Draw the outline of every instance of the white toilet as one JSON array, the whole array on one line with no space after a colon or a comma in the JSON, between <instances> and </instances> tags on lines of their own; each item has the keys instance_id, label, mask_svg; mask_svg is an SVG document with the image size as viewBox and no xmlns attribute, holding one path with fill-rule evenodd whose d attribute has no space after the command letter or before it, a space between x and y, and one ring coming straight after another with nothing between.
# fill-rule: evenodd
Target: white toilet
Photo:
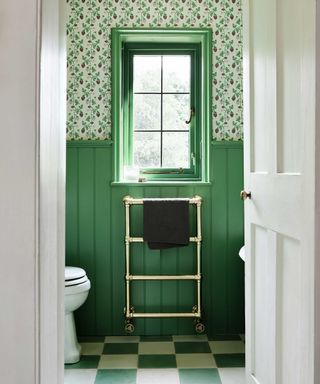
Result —
<instances>
[{"instance_id":1,"label":"white toilet","mask_svg":"<svg viewBox=\"0 0 320 384\"><path fill-rule=\"evenodd\" d=\"M67 364L77 363L80 359L81 346L78 344L73 312L83 304L87 298L91 286L90 281L86 275L86 273L82 268L65 266L65 331L64 354L64 362Z\"/></svg>"},{"instance_id":2,"label":"white toilet","mask_svg":"<svg viewBox=\"0 0 320 384\"><path fill-rule=\"evenodd\" d=\"M245 261L245 246L242 246L240 250L239 251L239 255L242 260Z\"/></svg>"}]
</instances>

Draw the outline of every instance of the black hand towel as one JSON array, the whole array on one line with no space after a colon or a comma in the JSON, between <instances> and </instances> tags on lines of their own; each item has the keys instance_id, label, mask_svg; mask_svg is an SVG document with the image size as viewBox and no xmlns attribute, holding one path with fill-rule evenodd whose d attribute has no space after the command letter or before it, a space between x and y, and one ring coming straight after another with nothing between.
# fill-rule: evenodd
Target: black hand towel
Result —
<instances>
[{"instance_id":1,"label":"black hand towel","mask_svg":"<svg viewBox=\"0 0 320 384\"><path fill-rule=\"evenodd\" d=\"M144 240L147 241L150 249L161 249L181 246L185 246L189 244L189 200L144 200L143 211Z\"/></svg>"}]
</instances>

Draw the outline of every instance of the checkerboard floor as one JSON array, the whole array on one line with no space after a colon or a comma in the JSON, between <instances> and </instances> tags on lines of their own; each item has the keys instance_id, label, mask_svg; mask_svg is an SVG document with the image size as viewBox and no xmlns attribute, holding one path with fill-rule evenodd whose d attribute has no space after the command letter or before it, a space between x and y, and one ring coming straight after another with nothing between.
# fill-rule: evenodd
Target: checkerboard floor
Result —
<instances>
[{"instance_id":1,"label":"checkerboard floor","mask_svg":"<svg viewBox=\"0 0 320 384\"><path fill-rule=\"evenodd\" d=\"M205 335L189 336L114 336L87 338L79 338L82 346L82 356L79 363L69 365L65 365L65 384L190 384L245 384L245 378L244 366L245 362L245 346L241 337L237 335L230 337L226 341L224 337L209 338Z\"/></svg>"}]
</instances>

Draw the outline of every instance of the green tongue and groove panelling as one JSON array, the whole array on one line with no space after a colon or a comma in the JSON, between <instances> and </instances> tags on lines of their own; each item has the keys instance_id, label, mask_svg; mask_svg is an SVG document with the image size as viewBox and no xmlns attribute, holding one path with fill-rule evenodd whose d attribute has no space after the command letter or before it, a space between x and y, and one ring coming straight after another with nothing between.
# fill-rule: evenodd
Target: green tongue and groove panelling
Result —
<instances>
[{"instance_id":1,"label":"green tongue and groove panelling","mask_svg":"<svg viewBox=\"0 0 320 384\"><path fill-rule=\"evenodd\" d=\"M243 244L243 204L239 197L239 192L243 186L243 159L242 142L212 142L210 157L210 183L206 184L164 185L152 185L148 184L134 185L113 184L112 155L112 143L105 141L69 141L67 145L66 253L66 264L83 267L87 272L92 285L87 301L76 313L76 326L79 335L124 335L125 273L124 226L125 218L122 198L128 194L134 197L191 197L197 194L203 197L202 218L202 232L203 236L202 253L202 306L207 334L232 334L244 332L244 265L237 253ZM138 311L177 311L190 312L195 302L195 283L191 281L132 282L132 303ZM145 244L132 244L132 272L142 274L192 274L195 266L195 250L194 245L162 251L149 250ZM169 319L135 319L135 335L193 334L194 330L192 319L173 318ZM137 236L141 235L142 226L141 207L135 206L132 212L133 234Z\"/></svg>"}]
</instances>

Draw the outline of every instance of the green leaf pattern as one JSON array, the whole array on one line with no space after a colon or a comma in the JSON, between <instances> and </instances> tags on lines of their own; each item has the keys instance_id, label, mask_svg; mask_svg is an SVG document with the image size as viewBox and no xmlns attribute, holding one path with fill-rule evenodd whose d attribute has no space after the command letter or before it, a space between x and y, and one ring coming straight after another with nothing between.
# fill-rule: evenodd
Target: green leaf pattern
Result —
<instances>
[{"instance_id":1,"label":"green leaf pattern","mask_svg":"<svg viewBox=\"0 0 320 384\"><path fill-rule=\"evenodd\" d=\"M212 110L213 128L212 137L216 140L241 140L243 120L242 113L242 19L241 0L77 0L67 0L67 63L68 69L67 92L67 140L112 140L111 113L111 27L184 28L213 28L213 85Z\"/></svg>"}]
</instances>

